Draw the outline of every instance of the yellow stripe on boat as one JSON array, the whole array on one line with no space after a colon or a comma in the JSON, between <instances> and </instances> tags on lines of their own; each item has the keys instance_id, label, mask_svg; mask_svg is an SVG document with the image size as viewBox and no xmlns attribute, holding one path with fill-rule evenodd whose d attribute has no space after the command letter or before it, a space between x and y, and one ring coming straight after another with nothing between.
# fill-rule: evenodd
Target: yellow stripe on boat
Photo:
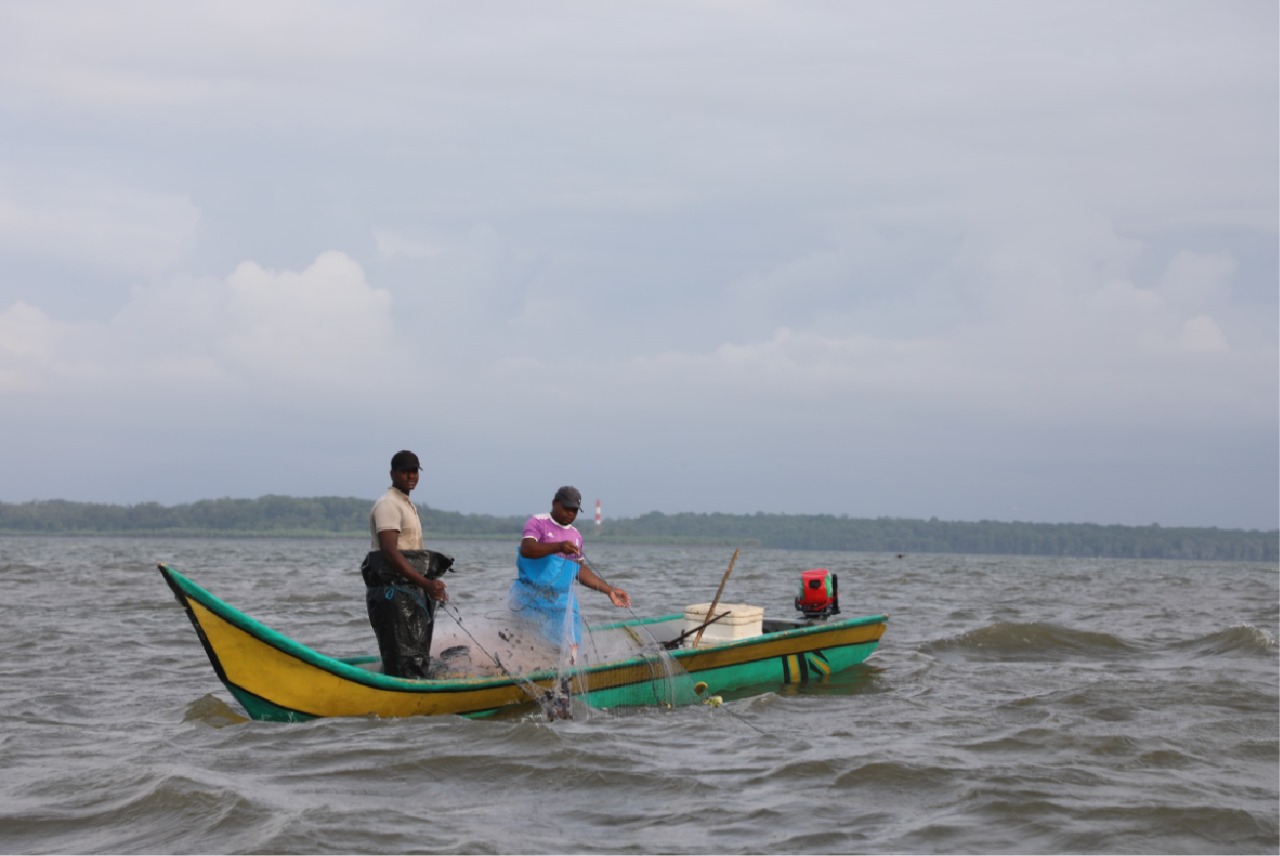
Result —
<instances>
[{"instance_id":1,"label":"yellow stripe on boat","mask_svg":"<svg viewBox=\"0 0 1280 856\"><path fill-rule=\"evenodd\" d=\"M680 664L691 672L741 663L747 661L791 656L817 650L878 641L885 631L885 623L857 625L834 625L830 627L810 627L742 639L710 649L691 649L676 651L674 655ZM795 674L799 673L799 662L791 661L789 665Z\"/></svg>"},{"instance_id":2,"label":"yellow stripe on boat","mask_svg":"<svg viewBox=\"0 0 1280 856\"><path fill-rule=\"evenodd\" d=\"M456 713L491 709L530 701L524 691L507 681L496 682L494 686L447 692L421 692L422 682L407 682L405 690L383 689L350 680L309 664L257 638L223 619L194 600L188 599L188 603L218 660L227 682L282 707L307 715L320 717L373 715L391 717Z\"/></svg>"}]
</instances>

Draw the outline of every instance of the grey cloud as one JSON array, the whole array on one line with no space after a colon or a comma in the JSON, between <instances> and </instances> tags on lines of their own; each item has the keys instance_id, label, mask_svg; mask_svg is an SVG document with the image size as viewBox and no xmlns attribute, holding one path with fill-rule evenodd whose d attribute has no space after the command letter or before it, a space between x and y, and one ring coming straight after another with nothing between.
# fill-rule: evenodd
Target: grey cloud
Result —
<instances>
[{"instance_id":1,"label":"grey cloud","mask_svg":"<svg viewBox=\"0 0 1280 856\"><path fill-rule=\"evenodd\" d=\"M387 448L438 449L428 486L466 510L518 513L554 483L600 484L613 515L666 507L665 480L679 479L690 510L782 510L1169 523L1274 524L1277 420L1277 11L1271 3L584 3L386 4L11 4L0 10L0 293L0 391L15 449L81 441L101 460L72 487L7 458L0 501L42 496L161 501L259 493L370 493L367 466L380 473ZM273 453L298 452L329 465L309 472L272 472ZM190 406L158 425L145 419L181 389ZM366 405L399 388L395 419L375 416ZM178 447L199 437L208 468L184 461Z\"/></svg>"}]
</instances>

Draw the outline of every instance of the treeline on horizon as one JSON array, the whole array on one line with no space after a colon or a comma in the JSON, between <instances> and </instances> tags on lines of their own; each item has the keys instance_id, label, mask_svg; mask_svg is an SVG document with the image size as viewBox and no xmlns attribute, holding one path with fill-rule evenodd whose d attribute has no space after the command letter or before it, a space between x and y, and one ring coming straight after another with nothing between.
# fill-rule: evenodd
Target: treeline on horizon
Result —
<instances>
[{"instance_id":1,"label":"treeline on horizon","mask_svg":"<svg viewBox=\"0 0 1280 856\"><path fill-rule=\"evenodd\" d=\"M831 515L676 513L651 512L635 518L609 519L597 534L592 523L580 526L585 538L601 542L757 546L777 549L904 553L952 553L1275 562L1280 559L1280 532L1212 528L1004 522L958 522L897 518L860 519ZM106 535L238 537L368 537L369 499L333 497L301 498L268 495L255 499L217 499L172 506L151 502L123 505L44 500L13 504L0 502L0 535ZM518 539L526 518L450 512L418 505L427 538Z\"/></svg>"}]
</instances>

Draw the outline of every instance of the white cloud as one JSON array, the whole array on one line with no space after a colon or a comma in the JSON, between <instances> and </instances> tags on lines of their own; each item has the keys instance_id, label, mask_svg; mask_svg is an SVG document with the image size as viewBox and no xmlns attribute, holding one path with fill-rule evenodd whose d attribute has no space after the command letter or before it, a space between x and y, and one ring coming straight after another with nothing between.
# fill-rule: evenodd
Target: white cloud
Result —
<instances>
[{"instance_id":1,"label":"white cloud","mask_svg":"<svg viewBox=\"0 0 1280 856\"><path fill-rule=\"evenodd\" d=\"M32 391L169 399L176 395L193 399L232 392L267 398L306 392L325 400L354 395L364 400L398 387L420 373L410 367L407 348L391 317L391 297L386 291L369 287L361 267L341 252L323 253L302 271L273 271L245 261L224 279L178 277L133 290L130 303L107 323L64 323L51 318L34 306L19 302L0 315L0 378L8 392Z\"/></svg>"},{"instance_id":2,"label":"white cloud","mask_svg":"<svg viewBox=\"0 0 1280 856\"><path fill-rule=\"evenodd\" d=\"M232 325L224 340L229 354L246 376L302 383L314 389L332 385L357 389L362 380L380 386L394 379L403 369L390 315L391 299L387 292L369 287L361 267L346 255L332 251L321 254L310 267L300 272L267 270L252 262L242 263L226 280Z\"/></svg>"},{"instance_id":3,"label":"white cloud","mask_svg":"<svg viewBox=\"0 0 1280 856\"><path fill-rule=\"evenodd\" d=\"M384 261L399 257L405 257L411 259L430 259L438 256L443 252L439 247L431 243L393 230L383 229L375 229L373 234L380 257Z\"/></svg>"},{"instance_id":4,"label":"white cloud","mask_svg":"<svg viewBox=\"0 0 1280 856\"><path fill-rule=\"evenodd\" d=\"M0 90L7 93L2 100L38 112L72 109L91 113L120 114L227 106L239 102L263 102L285 90L298 92L335 82L317 71L332 62L373 55L383 18L327 3L284 2L264 4L193 4L180 7L161 2L127 2L110 10L92 3L70 3L51 6L8 5L0 18L6 34L0 54Z\"/></svg>"},{"instance_id":5,"label":"white cloud","mask_svg":"<svg viewBox=\"0 0 1280 856\"><path fill-rule=\"evenodd\" d=\"M1167 300L1180 308L1194 310L1202 308L1220 306L1229 296L1229 282L1239 265L1225 253L1198 253L1184 250L1179 252L1170 261L1157 287L1158 292Z\"/></svg>"},{"instance_id":6,"label":"white cloud","mask_svg":"<svg viewBox=\"0 0 1280 856\"><path fill-rule=\"evenodd\" d=\"M1225 337L1216 322L1211 318L1201 315L1182 322L1180 333L1175 341L1175 346L1180 350L1196 352L1227 352L1229 348Z\"/></svg>"},{"instance_id":7,"label":"white cloud","mask_svg":"<svg viewBox=\"0 0 1280 856\"><path fill-rule=\"evenodd\" d=\"M67 260L128 273L148 273L173 265L192 240L201 217L197 208L183 196L106 183L95 177L47 174L37 177L0 183L0 250L12 254Z\"/></svg>"},{"instance_id":8,"label":"white cloud","mask_svg":"<svg viewBox=\"0 0 1280 856\"><path fill-rule=\"evenodd\" d=\"M628 362L624 383L643 383L650 388L644 400L661 390L680 391L692 401L745 396L761 402L790 403L803 399L820 401L829 396L858 393L909 397L933 393L955 382L952 372L964 370L951 359L952 346L943 340L891 340L859 335L839 338L784 327L777 329L769 339L756 342L724 343L705 353L668 353L634 358Z\"/></svg>"},{"instance_id":9,"label":"white cloud","mask_svg":"<svg viewBox=\"0 0 1280 856\"><path fill-rule=\"evenodd\" d=\"M0 314L0 395L40 391L44 386L46 368L51 362L58 349L60 341L66 338L70 328L53 320L38 308L19 301Z\"/></svg>"},{"instance_id":10,"label":"white cloud","mask_svg":"<svg viewBox=\"0 0 1280 856\"><path fill-rule=\"evenodd\" d=\"M906 409L942 420L965 414L1024 423L1032 420L1157 425L1172 419L1220 421L1225 413L1252 420L1266 410L1257 400L1237 393L1248 385L1264 389L1275 377L1275 343L1233 349L1221 316L1237 264L1226 254L1179 253L1157 277L1148 273L1150 250L1143 243L1123 237L1101 216L1059 211L1037 222L993 220L974 230L929 275L897 282L890 288L868 279L866 263L884 247L865 240L866 252L853 252L839 242L745 279L729 293L750 313L797 319L758 338L746 337L715 346L631 358L623 375L641 399L681 392L690 409L722 407L736 396L811 408L842 400Z\"/></svg>"}]
</instances>

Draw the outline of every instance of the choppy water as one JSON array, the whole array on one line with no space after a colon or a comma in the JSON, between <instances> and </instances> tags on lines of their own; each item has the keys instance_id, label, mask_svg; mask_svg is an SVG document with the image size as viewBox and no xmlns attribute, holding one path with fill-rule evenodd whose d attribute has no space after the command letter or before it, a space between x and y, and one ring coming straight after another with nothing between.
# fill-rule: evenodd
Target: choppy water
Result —
<instances>
[{"instance_id":1,"label":"choppy water","mask_svg":"<svg viewBox=\"0 0 1280 856\"><path fill-rule=\"evenodd\" d=\"M821 565L839 573L844 614L891 613L889 629L869 664L829 682L703 707L550 722L534 715L496 719L330 720L288 725L243 721L154 565L170 561L205 587L275 628L330 654L373 653L357 567L364 543L273 540L0 539L0 670L0 851L29 853L434 852L497 853L945 853L1277 853L1280 823L1280 596L1276 566L1140 561L743 551L723 598L787 616L801 570ZM663 613L712 598L732 550L598 547L593 559L632 594L639 614ZM436 543L459 560L449 588L462 616L480 616L504 598L512 572L514 544ZM620 616L590 594L583 602L588 621Z\"/></svg>"}]
</instances>

